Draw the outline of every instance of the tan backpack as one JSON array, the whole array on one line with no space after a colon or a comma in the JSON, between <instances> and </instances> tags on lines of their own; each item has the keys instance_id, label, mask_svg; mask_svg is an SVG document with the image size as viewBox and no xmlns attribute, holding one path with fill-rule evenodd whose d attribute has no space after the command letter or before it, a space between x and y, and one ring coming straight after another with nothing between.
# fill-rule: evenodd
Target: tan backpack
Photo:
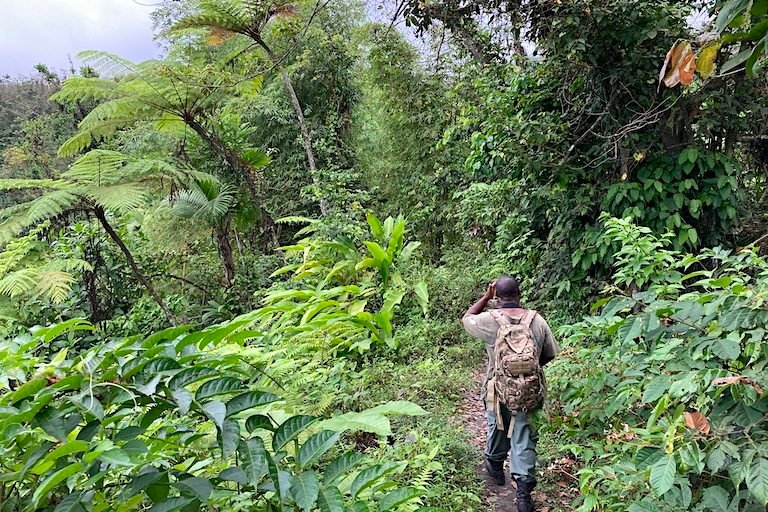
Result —
<instances>
[{"instance_id":1,"label":"tan backpack","mask_svg":"<svg viewBox=\"0 0 768 512\"><path fill-rule=\"evenodd\" d=\"M495 371L493 379L489 384L489 402L492 403L499 417L498 404L503 404L514 414L520 411L528 411L541 407L544 401L546 385L542 368L539 359L539 351L530 325L538 312L527 309L521 318L511 318L499 310L492 310L491 314L499 325L495 345Z\"/></svg>"}]
</instances>

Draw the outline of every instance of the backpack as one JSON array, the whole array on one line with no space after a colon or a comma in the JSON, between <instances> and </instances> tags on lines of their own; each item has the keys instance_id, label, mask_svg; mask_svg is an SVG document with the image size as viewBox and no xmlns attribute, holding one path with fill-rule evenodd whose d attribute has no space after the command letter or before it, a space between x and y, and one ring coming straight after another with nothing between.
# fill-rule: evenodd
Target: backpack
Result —
<instances>
[{"instance_id":1,"label":"backpack","mask_svg":"<svg viewBox=\"0 0 768 512\"><path fill-rule=\"evenodd\" d=\"M527 309L521 318L511 318L499 310L492 310L491 314L499 325L495 345L495 373L489 388L493 385L494 407L502 403L514 414L519 411L528 411L541 407L544 402L546 384L539 358L539 351L530 325L538 312Z\"/></svg>"}]
</instances>

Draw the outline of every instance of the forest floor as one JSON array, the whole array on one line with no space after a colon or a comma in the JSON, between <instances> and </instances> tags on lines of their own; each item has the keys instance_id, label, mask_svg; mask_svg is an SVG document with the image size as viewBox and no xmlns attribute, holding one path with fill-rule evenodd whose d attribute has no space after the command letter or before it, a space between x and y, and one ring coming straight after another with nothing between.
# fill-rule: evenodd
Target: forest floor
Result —
<instances>
[{"instance_id":1,"label":"forest floor","mask_svg":"<svg viewBox=\"0 0 768 512\"><path fill-rule=\"evenodd\" d=\"M570 512L574 510L572 504L578 496L578 483L571 472L573 461L566 458L547 460L547 456L542 456L543 452L552 452L540 440L539 447L539 484L534 492L534 498L538 512ZM474 387L464 390L464 399L460 409L464 428L468 431L471 442L480 453L484 450L486 435L486 415L480 395L484 376L484 367L473 373ZM517 512L514 483L508 480L504 486L499 486L494 483L485 470L484 464L481 459L476 469L479 477L483 480L485 491L483 498L489 512ZM508 471L508 463L505 463L505 471Z\"/></svg>"}]
</instances>

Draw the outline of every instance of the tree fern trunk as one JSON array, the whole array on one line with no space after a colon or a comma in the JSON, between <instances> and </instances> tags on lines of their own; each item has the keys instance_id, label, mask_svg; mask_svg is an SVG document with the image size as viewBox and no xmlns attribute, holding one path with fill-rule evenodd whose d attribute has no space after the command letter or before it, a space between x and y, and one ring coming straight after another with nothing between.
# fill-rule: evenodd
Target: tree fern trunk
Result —
<instances>
[{"instance_id":1,"label":"tree fern trunk","mask_svg":"<svg viewBox=\"0 0 768 512\"><path fill-rule=\"evenodd\" d=\"M259 192L253 175L254 171L251 165L231 149L222 141L218 137L215 133L209 130L193 117L190 116L184 119L185 123L213 148L214 151L221 156L234 171L242 176L246 182L250 193L260 212L262 228L263 232L272 244L272 249L280 245L277 236L274 222L271 216L264 207L263 198Z\"/></svg>"},{"instance_id":2,"label":"tree fern trunk","mask_svg":"<svg viewBox=\"0 0 768 512\"><path fill-rule=\"evenodd\" d=\"M219 255L222 259L222 263L224 267L225 274L224 278L226 288L231 288L235 274L235 268L229 235L230 219L227 217L222 224L215 227L215 233Z\"/></svg>"},{"instance_id":3,"label":"tree fern trunk","mask_svg":"<svg viewBox=\"0 0 768 512\"><path fill-rule=\"evenodd\" d=\"M171 325L176 326L177 322L172 312L146 276L140 270L128 248L106 218L106 214L103 208L96 206L94 210L95 215L99 220L105 230L121 251L125 257L135 277L147 290L163 311Z\"/></svg>"},{"instance_id":4,"label":"tree fern trunk","mask_svg":"<svg viewBox=\"0 0 768 512\"><path fill-rule=\"evenodd\" d=\"M312 147L312 142L300 102L293 86L290 78L285 70L280 63L281 60L273 53L271 49L261 38L255 40L264 50L279 72L285 87L288 92L297 117L301 132L303 144L307 158L311 179L320 194L320 184L316 169L316 164ZM322 216L327 215L328 211L327 203L321 195L318 200Z\"/></svg>"}]
</instances>

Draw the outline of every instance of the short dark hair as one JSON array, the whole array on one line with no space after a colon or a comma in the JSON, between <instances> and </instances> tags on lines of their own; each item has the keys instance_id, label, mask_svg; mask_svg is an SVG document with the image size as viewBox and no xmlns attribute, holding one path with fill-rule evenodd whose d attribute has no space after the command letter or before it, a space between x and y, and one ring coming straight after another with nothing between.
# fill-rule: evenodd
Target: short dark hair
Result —
<instances>
[{"instance_id":1,"label":"short dark hair","mask_svg":"<svg viewBox=\"0 0 768 512\"><path fill-rule=\"evenodd\" d=\"M520 294L520 289L518 281L514 277L508 276L502 276L496 280L496 295L500 298L512 299L519 298Z\"/></svg>"}]
</instances>

